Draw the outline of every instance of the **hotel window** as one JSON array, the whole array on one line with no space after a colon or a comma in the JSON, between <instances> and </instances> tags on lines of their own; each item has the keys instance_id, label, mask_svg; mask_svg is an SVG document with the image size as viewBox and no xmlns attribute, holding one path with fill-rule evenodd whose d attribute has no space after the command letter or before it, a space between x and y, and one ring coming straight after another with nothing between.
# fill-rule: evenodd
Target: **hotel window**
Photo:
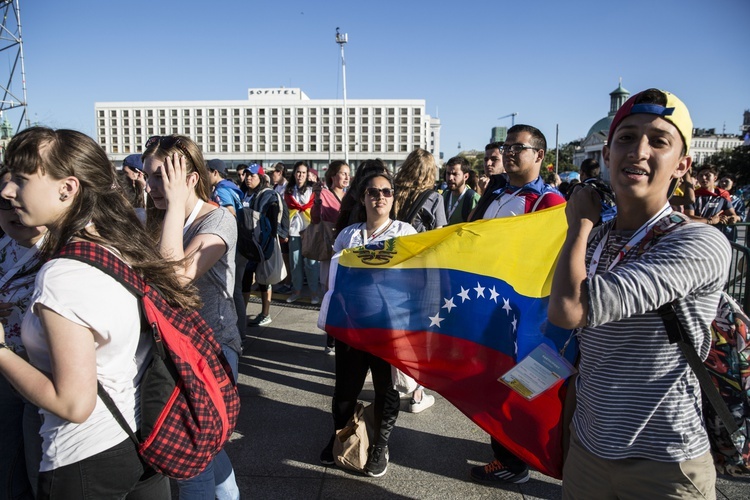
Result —
<instances>
[{"instance_id":1,"label":"hotel window","mask_svg":"<svg viewBox=\"0 0 750 500\"><path fill-rule=\"evenodd\" d=\"M299 125L303 125L304 123L304 118L302 117L298 117L297 120L297 124Z\"/></svg>"},{"instance_id":2,"label":"hotel window","mask_svg":"<svg viewBox=\"0 0 750 500\"><path fill-rule=\"evenodd\" d=\"M342 123L342 119L341 117L337 117L335 121L336 124L342 124L343 122Z\"/></svg>"},{"instance_id":3,"label":"hotel window","mask_svg":"<svg viewBox=\"0 0 750 500\"><path fill-rule=\"evenodd\" d=\"M408 139L407 140L407 136L403 135L401 136L400 137L400 142L402 143L406 143Z\"/></svg>"},{"instance_id":4,"label":"hotel window","mask_svg":"<svg viewBox=\"0 0 750 500\"><path fill-rule=\"evenodd\" d=\"M406 144L402 144L400 147L400 152L407 152L407 146Z\"/></svg>"},{"instance_id":5,"label":"hotel window","mask_svg":"<svg viewBox=\"0 0 750 500\"><path fill-rule=\"evenodd\" d=\"M240 109L236 108L234 109L233 110L233 116L237 117L238 116L240 115Z\"/></svg>"},{"instance_id":6,"label":"hotel window","mask_svg":"<svg viewBox=\"0 0 750 500\"><path fill-rule=\"evenodd\" d=\"M251 125L253 122L253 121L252 117L247 117L246 119L246 123L247 125Z\"/></svg>"},{"instance_id":7,"label":"hotel window","mask_svg":"<svg viewBox=\"0 0 750 500\"><path fill-rule=\"evenodd\" d=\"M297 152L304 152L304 145L302 144L297 144L296 149Z\"/></svg>"},{"instance_id":8,"label":"hotel window","mask_svg":"<svg viewBox=\"0 0 750 500\"><path fill-rule=\"evenodd\" d=\"M309 151L312 152L316 152L317 150L317 146L315 144L311 144L309 147Z\"/></svg>"},{"instance_id":9,"label":"hotel window","mask_svg":"<svg viewBox=\"0 0 750 500\"><path fill-rule=\"evenodd\" d=\"M317 136L315 135L310 135L309 138L309 142L314 143L317 141ZM300 139L298 139L298 142L302 142L302 140Z\"/></svg>"},{"instance_id":10,"label":"hotel window","mask_svg":"<svg viewBox=\"0 0 750 500\"><path fill-rule=\"evenodd\" d=\"M227 114L227 109L225 108L223 109L221 109L220 112L221 116L227 116L228 112Z\"/></svg>"},{"instance_id":11,"label":"hotel window","mask_svg":"<svg viewBox=\"0 0 750 500\"><path fill-rule=\"evenodd\" d=\"M334 113L338 116L343 114L343 108L339 107L336 108L336 113Z\"/></svg>"},{"instance_id":12,"label":"hotel window","mask_svg":"<svg viewBox=\"0 0 750 500\"><path fill-rule=\"evenodd\" d=\"M395 114L395 108L387 108L387 114L390 116Z\"/></svg>"},{"instance_id":13,"label":"hotel window","mask_svg":"<svg viewBox=\"0 0 750 500\"><path fill-rule=\"evenodd\" d=\"M291 109L289 108L284 108L284 115L287 116L291 114Z\"/></svg>"},{"instance_id":14,"label":"hotel window","mask_svg":"<svg viewBox=\"0 0 750 500\"><path fill-rule=\"evenodd\" d=\"M364 126L362 127L361 128L361 132L365 134L369 132L369 127L365 126Z\"/></svg>"},{"instance_id":15,"label":"hotel window","mask_svg":"<svg viewBox=\"0 0 750 500\"><path fill-rule=\"evenodd\" d=\"M197 109L196 112L196 116L202 116L203 114L203 110L201 109Z\"/></svg>"},{"instance_id":16,"label":"hotel window","mask_svg":"<svg viewBox=\"0 0 750 500\"><path fill-rule=\"evenodd\" d=\"M408 114L408 109L406 108L400 108L400 114L403 116Z\"/></svg>"},{"instance_id":17,"label":"hotel window","mask_svg":"<svg viewBox=\"0 0 750 500\"><path fill-rule=\"evenodd\" d=\"M284 138L284 143L291 143L291 136L287 135L285 135Z\"/></svg>"},{"instance_id":18,"label":"hotel window","mask_svg":"<svg viewBox=\"0 0 750 500\"><path fill-rule=\"evenodd\" d=\"M208 109L208 116L214 116L215 114L215 110L213 108L209 108L211 109Z\"/></svg>"},{"instance_id":19,"label":"hotel window","mask_svg":"<svg viewBox=\"0 0 750 500\"><path fill-rule=\"evenodd\" d=\"M349 124L353 125L353 124L357 123L355 121L355 117L349 117Z\"/></svg>"},{"instance_id":20,"label":"hotel window","mask_svg":"<svg viewBox=\"0 0 750 500\"><path fill-rule=\"evenodd\" d=\"M421 114L421 109L419 108L413 108L413 114L416 116L420 116Z\"/></svg>"},{"instance_id":21,"label":"hotel window","mask_svg":"<svg viewBox=\"0 0 750 500\"><path fill-rule=\"evenodd\" d=\"M221 132L222 134L226 134L228 133L227 128L228 127L221 127Z\"/></svg>"},{"instance_id":22,"label":"hotel window","mask_svg":"<svg viewBox=\"0 0 750 500\"><path fill-rule=\"evenodd\" d=\"M394 152L394 145L390 144L388 145L387 146L387 152Z\"/></svg>"},{"instance_id":23,"label":"hotel window","mask_svg":"<svg viewBox=\"0 0 750 500\"><path fill-rule=\"evenodd\" d=\"M228 121L227 123L227 118L221 118L221 124L223 125L227 125Z\"/></svg>"},{"instance_id":24,"label":"hotel window","mask_svg":"<svg viewBox=\"0 0 750 500\"><path fill-rule=\"evenodd\" d=\"M316 108L313 108L309 109L309 115L311 116L315 116L317 114L317 110Z\"/></svg>"},{"instance_id":25,"label":"hotel window","mask_svg":"<svg viewBox=\"0 0 750 500\"><path fill-rule=\"evenodd\" d=\"M99 117L102 118L106 115L105 114L103 110L99 110Z\"/></svg>"},{"instance_id":26,"label":"hotel window","mask_svg":"<svg viewBox=\"0 0 750 500\"><path fill-rule=\"evenodd\" d=\"M381 145L379 144L375 144L373 147L373 152L381 152L382 150Z\"/></svg>"},{"instance_id":27,"label":"hotel window","mask_svg":"<svg viewBox=\"0 0 750 500\"><path fill-rule=\"evenodd\" d=\"M236 116L233 120L233 124L235 125L239 125L240 123L240 119L237 117Z\"/></svg>"},{"instance_id":28,"label":"hotel window","mask_svg":"<svg viewBox=\"0 0 750 500\"><path fill-rule=\"evenodd\" d=\"M325 116L330 114L330 108L323 108L322 111L324 113L321 113Z\"/></svg>"},{"instance_id":29,"label":"hotel window","mask_svg":"<svg viewBox=\"0 0 750 500\"><path fill-rule=\"evenodd\" d=\"M374 114L377 115L381 115L382 113L382 108L375 108L374 110Z\"/></svg>"},{"instance_id":30,"label":"hotel window","mask_svg":"<svg viewBox=\"0 0 750 500\"><path fill-rule=\"evenodd\" d=\"M160 108L158 116L161 117L165 117L166 115L166 110Z\"/></svg>"},{"instance_id":31,"label":"hotel window","mask_svg":"<svg viewBox=\"0 0 750 500\"><path fill-rule=\"evenodd\" d=\"M221 152L228 152L228 146L226 144L222 144L221 148Z\"/></svg>"},{"instance_id":32,"label":"hotel window","mask_svg":"<svg viewBox=\"0 0 750 500\"><path fill-rule=\"evenodd\" d=\"M291 127L285 126L284 129L284 133L288 134L291 133Z\"/></svg>"},{"instance_id":33,"label":"hotel window","mask_svg":"<svg viewBox=\"0 0 750 500\"><path fill-rule=\"evenodd\" d=\"M233 147L233 152L237 153L241 152L240 146L239 144L235 144Z\"/></svg>"},{"instance_id":34,"label":"hotel window","mask_svg":"<svg viewBox=\"0 0 750 500\"><path fill-rule=\"evenodd\" d=\"M405 134L407 133L408 128L406 126L402 126L401 128L400 126L400 133Z\"/></svg>"},{"instance_id":35,"label":"hotel window","mask_svg":"<svg viewBox=\"0 0 750 500\"><path fill-rule=\"evenodd\" d=\"M404 124L408 124L408 118L406 117L402 117L400 121L400 123L406 125Z\"/></svg>"},{"instance_id":36,"label":"hotel window","mask_svg":"<svg viewBox=\"0 0 750 500\"><path fill-rule=\"evenodd\" d=\"M273 116L277 116L278 114L278 108L272 108L271 111L271 115Z\"/></svg>"},{"instance_id":37,"label":"hotel window","mask_svg":"<svg viewBox=\"0 0 750 500\"><path fill-rule=\"evenodd\" d=\"M368 108L362 108L361 110L361 114L364 115L368 115Z\"/></svg>"},{"instance_id":38,"label":"hotel window","mask_svg":"<svg viewBox=\"0 0 750 500\"><path fill-rule=\"evenodd\" d=\"M393 126L389 126L388 128L387 126L387 131L389 134L393 134L394 132L394 128Z\"/></svg>"},{"instance_id":39,"label":"hotel window","mask_svg":"<svg viewBox=\"0 0 750 500\"><path fill-rule=\"evenodd\" d=\"M114 118L115 117L117 116L116 110L111 110L110 113L110 117Z\"/></svg>"}]
</instances>

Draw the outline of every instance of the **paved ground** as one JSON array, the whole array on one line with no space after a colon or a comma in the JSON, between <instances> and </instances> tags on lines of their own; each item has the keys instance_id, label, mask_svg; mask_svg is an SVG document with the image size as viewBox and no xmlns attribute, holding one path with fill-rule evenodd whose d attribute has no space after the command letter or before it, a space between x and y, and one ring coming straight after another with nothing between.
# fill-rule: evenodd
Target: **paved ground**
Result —
<instances>
[{"instance_id":1,"label":"paved ground","mask_svg":"<svg viewBox=\"0 0 750 500\"><path fill-rule=\"evenodd\" d=\"M491 452L486 435L449 403L436 394L437 404L419 415L401 412L390 443L391 460L387 474L381 478L370 478L319 464L318 456L333 431L330 407L333 384L334 357L323 354L325 336L316 328L317 310L274 302L271 309L272 323L266 327L248 329L245 353L240 362L240 392L243 406L237 431L227 450L233 462L243 498L262 499L463 499L485 498L516 499L556 499L561 497L560 482L535 473L526 484L503 487L489 487L477 484L469 479L469 467L491 460ZM750 499L750 481L719 479L717 495L720 499ZM259 304L251 303L247 311L252 318L259 310ZM366 386L361 399L371 400L373 393L370 386Z\"/></svg>"}]
</instances>

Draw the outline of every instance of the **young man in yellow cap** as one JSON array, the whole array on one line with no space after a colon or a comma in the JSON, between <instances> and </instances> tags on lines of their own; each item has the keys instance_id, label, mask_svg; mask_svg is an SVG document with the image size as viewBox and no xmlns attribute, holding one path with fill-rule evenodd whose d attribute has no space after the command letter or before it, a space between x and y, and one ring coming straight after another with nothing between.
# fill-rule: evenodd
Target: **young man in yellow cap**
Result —
<instances>
[{"instance_id":1,"label":"young man in yellow cap","mask_svg":"<svg viewBox=\"0 0 750 500\"><path fill-rule=\"evenodd\" d=\"M577 404L572 425L570 450L564 467L563 498L715 498L715 471L701 412L701 396L698 381L677 344L670 343L662 317L656 311L659 307L673 302L680 321L699 355L705 360L710 344L710 326L729 267L730 249L725 236L704 224L686 223L686 216L673 212L668 202L671 187L691 166L689 151L692 123L686 106L670 92L650 89L632 96L615 115L603 153L617 201L617 216L587 242L601 211L600 197L590 187L578 190L567 205L568 231L553 280L548 319L557 326L582 329L577 333L580 345L579 375L576 382Z\"/></svg>"}]
</instances>

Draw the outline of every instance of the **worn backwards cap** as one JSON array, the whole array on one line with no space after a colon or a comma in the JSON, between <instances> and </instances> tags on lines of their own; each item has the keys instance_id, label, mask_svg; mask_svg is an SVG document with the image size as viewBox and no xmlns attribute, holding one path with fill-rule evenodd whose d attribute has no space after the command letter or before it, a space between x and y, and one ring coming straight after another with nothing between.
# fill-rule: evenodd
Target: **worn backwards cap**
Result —
<instances>
[{"instance_id":1,"label":"worn backwards cap","mask_svg":"<svg viewBox=\"0 0 750 500\"><path fill-rule=\"evenodd\" d=\"M122 167L126 167L143 172L143 165L141 155L137 154L131 154L124 159L122 163Z\"/></svg>"},{"instance_id":2,"label":"worn backwards cap","mask_svg":"<svg viewBox=\"0 0 750 500\"><path fill-rule=\"evenodd\" d=\"M615 131L624 118L634 114L651 114L659 116L673 124L678 130L684 142L686 154L689 154L693 124L688 110L684 103L673 94L669 92L658 89L650 89L638 93L629 98L617 112L610 127L608 137L608 144L610 144ZM644 93L651 91L660 92L666 99L666 106L650 103L637 103Z\"/></svg>"},{"instance_id":3,"label":"worn backwards cap","mask_svg":"<svg viewBox=\"0 0 750 500\"><path fill-rule=\"evenodd\" d=\"M207 168L210 170L215 170L223 174L226 174L227 169L226 165L224 161L220 159L212 159L207 162Z\"/></svg>"},{"instance_id":4,"label":"worn backwards cap","mask_svg":"<svg viewBox=\"0 0 750 500\"><path fill-rule=\"evenodd\" d=\"M263 167L256 163L253 163L247 167L244 171L244 173L248 173L258 175L264 175L264 172Z\"/></svg>"}]
</instances>

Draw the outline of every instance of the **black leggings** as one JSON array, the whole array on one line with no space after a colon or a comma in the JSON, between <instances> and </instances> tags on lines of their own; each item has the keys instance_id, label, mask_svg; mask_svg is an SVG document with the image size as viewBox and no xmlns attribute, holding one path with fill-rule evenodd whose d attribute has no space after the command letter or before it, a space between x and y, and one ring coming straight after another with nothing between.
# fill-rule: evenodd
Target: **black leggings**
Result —
<instances>
[{"instance_id":1,"label":"black leggings","mask_svg":"<svg viewBox=\"0 0 750 500\"><path fill-rule=\"evenodd\" d=\"M364 385L365 379L369 368L371 372L375 392L374 409L375 428L379 430L375 445L386 446L392 430L395 425L399 411L400 395L393 387L391 371L391 365L380 358L364 351L357 350L337 339L335 344L336 362L336 377L332 408L335 429L342 429L353 415L359 395Z\"/></svg>"}]
</instances>

